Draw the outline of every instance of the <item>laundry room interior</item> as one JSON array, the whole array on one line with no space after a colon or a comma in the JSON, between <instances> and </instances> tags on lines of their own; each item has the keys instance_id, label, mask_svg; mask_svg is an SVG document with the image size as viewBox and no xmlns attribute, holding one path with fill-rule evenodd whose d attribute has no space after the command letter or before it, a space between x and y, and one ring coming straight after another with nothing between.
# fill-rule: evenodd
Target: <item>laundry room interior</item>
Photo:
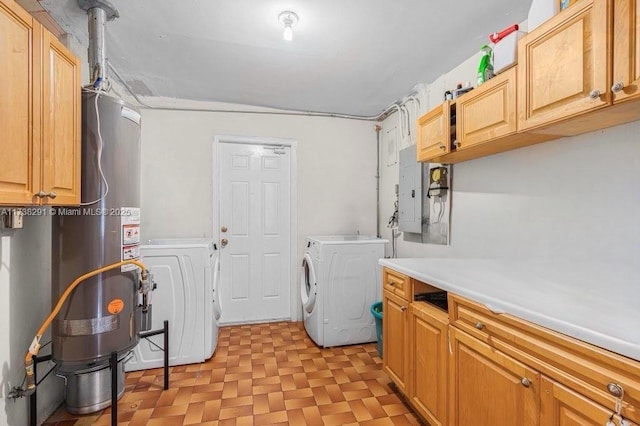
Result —
<instances>
[{"instance_id":1,"label":"laundry room interior","mask_svg":"<svg viewBox=\"0 0 640 426\"><path fill-rule=\"evenodd\" d=\"M640 0L491 0L487 2L353 1L0 0L0 411L0 425L279 425L584 425L640 425L640 165Z\"/></svg>"}]
</instances>

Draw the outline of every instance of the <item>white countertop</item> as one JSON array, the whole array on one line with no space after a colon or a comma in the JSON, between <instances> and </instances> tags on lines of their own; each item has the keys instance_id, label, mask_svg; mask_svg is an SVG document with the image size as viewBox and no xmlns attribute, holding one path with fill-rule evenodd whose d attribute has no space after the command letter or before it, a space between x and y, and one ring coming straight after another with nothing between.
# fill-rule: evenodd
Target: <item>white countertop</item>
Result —
<instances>
[{"instance_id":1,"label":"white countertop","mask_svg":"<svg viewBox=\"0 0 640 426\"><path fill-rule=\"evenodd\" d=\"M496 313L507 313L587 342L640 361L640 265L610 264L562 260L552 261L525 261L477 259L430 258L405 258L401 259L380 259L380 264L449 292L468 298L483 304Z\"/></svg>"}]
</instances>

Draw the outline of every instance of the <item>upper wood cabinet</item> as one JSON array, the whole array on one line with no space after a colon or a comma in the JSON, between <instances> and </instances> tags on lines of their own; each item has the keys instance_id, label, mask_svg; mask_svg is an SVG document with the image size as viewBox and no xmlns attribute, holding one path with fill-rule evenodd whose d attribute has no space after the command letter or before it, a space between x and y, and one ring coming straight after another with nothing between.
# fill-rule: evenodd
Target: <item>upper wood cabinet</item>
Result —
<instances>
[{"instance_id":1,"label":"upper wood cabinet","mask_svg":"<svg viewBox=\"0 0 640 426\"><path fill-rule=\"evenodd\" d=\"M450 152L451 148L452 135L451 122L451 111L455 111L455 104L450 101L446 101L442 104L420 117L417 122L417 136L416 141L417 157L417 161L422 162L429 161ZM455 134L455 124L453 131Z\"/></svg>"},{"instance_id":2,"label":"upper wood cabinet","mask_svg":"<svg viewBox=\"0 0 640 426\"><path fill-rule=\"evenodd\" d=\"M39 153L34 151L34 115L39 109L39 98L34 97L34 81L39 81L39 74L34 76L34 59L39 59L34 52L34 22L31 16L12 0L0 0L0 151L2 155L0 170L0 203L31 204L34 192L39 184Z\"/></svg>"},{"instance_id":3,"label":"upper wood cabinet","mask_svg":"<svg viewBox=\"0 0 640 426\"><path fill-rule=\"evenodd\" d=\"M456 100L456 134L457 140L455 149L445 156L439 158L441 162L454 163L497 153L545 141L556 136L531 133L518 133L517 106L517 65L486 82L477 88L463 95Z\"/></svg>"},{"instance_id":4,"label":"upper wood cabinet","mask_svg":"<svg viewBox=\"0 0 640 426\"><path fill-rule=\"evenodd\" d=\"M610 89L611 75L611 63L612 5L611 0L582 0L563 11L521 39L518 46L518 105L520 130L526 130L551 124L610 105L612 98Z\"/></svg>"},{"instance_id":5,"label":"upper wood cabinet","mask_svg":"<svg viewBox=\"0 0 640 426\"><path fill-rule=\"evenodd\" d=\"M11 205L33 205L42 204L61 205L78 204L80 200L80 65L78 59L63 46L46 30L26 12L12 0L0 0L0 94L0 149L4 153L0 162L0 204Z\"/></svg>"},{"instance_id":6,"label":"upper wood cabinet","mask_svg":"<svg viewBox=\"0 0 640 426\"><path fill-rule=\"evenodd\" d=\"M456 125L458 144L458 149L466 149L475 145L482 144L497 138L515 134L517 130L516 97L516 67L512 67L507 71L493 78L477 88L465 94L457 100L457 109L459 116Z\"/></svg>"},{"instance_id":7,"label":"upper wood cabinet","mask_svg":"<svg viewBox=\"0 0 640 426\"><path fill-rule=\"evenodd\" d=\"M40 189L48 195L42 199L44 204L65 205L80 203L81 120L80 65L78 58L72 54L48 31L43 30L43 74L46 80L42 92L42 184Z\"/></svg>"},{"instance_id":8,"label":"upper wood cabinet","mask_svg":"<svg viewBox=\"0 0 640 426\"><path fill-rule=\"evenodd\" d=\"M613 66L613 76L611 89L613 93L613 99L614 103L640 98L640 0L614 0L614 21Z\"/></svg>"},{"instance_id":9,"label":"upper wood cabinet","mask_svg":"<svg viewBox=\"0 0 640 426\"><path fill-rule=\"evenodd\" d=\"M418 136L417 145L418 161L431 161L449 164L481 157L565 136L576 135L634 121L640 119L640 0L581 0L553 17L522 38L518 44L518 65L455 100L455 108L450 110L447 101L418 119ZM452 110L455 115L455 123L449 122ZM516 123L511 120L515 113L517 117ZM457 143L450 144L456 137Z\"/></svg>"}]
</instances>

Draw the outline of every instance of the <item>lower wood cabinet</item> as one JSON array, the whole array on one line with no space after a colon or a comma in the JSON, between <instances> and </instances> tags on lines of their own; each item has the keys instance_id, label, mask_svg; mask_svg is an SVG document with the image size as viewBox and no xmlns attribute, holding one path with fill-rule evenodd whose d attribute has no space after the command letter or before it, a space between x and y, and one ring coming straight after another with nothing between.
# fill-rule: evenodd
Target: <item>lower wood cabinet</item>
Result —
<instances>
[{"instance_id":1,"label":"lower wood cabinet","mask_svg":"<svg viewBox=\"0 0 640 426\"><path fill-rule=\"evenodd\" d=\"M588 426L602 426L606 425L612 413L612 410L607 410L601 406L554 381L544 376L541 379L541 400L540 422L541 426L573 425ZM620 424L617 415L615 424Z\"/></svg>"},{"instance_id":2,"label":"lower wood cabinet","mask_svg":"<svg viewBox=\"0 0 640 426\"><path fill-rule=\"evenodd\" d=\"M447 425L447 379L449 362L448 343L448 316L446 312L425 303L416 302L410 305L409 346L410 379L409 399L414 408L433 426Z\"/></svg>"},{"instance_id":3,"label":"lower wood cabinet","mask_svg":"<svg viewBox=\"0 0 640 426\"><path fill-rule=\"evenodd\" d=\"M624 389L622 412L629 426L638 426L640 422L640 362L614 353L507 314L497 314L478 303L451 293L447 295L448 311L422 301L426 293L441 292L436 287L385 268L385 285L383 292L383 368L419 416L432 426L605 426L614 412L617 400L610 392L611 386ZM615 426L622 426L621 417L616 414L613 418Z\"/></svg>"},{"instance_id":4,"label":"lower wood cabinet","mask_svg":"<svg viewBox=\"0 0 640 426\"><path fill-rule=\"evenodd\" d=\"M403 394L407 395L408 385L407 379L409 375L408 344L408 327L409 323L408 304L406 300L398 296L387 290L383 290L383 369L395 383L397 387Z\"/></svg>"},{"instance_id":5,"label":"lower wood cabinet","mask_svg":"<svg viewBox=\"0 0 640 426\"><path fill-rule=\"evenodd\" d=\"M539 424L539 407L540 373L467 334L452 327L451 329L452 361L450 367L450 383L451 425L460 426L534 426Z\"/></svg>"}]
</instances>

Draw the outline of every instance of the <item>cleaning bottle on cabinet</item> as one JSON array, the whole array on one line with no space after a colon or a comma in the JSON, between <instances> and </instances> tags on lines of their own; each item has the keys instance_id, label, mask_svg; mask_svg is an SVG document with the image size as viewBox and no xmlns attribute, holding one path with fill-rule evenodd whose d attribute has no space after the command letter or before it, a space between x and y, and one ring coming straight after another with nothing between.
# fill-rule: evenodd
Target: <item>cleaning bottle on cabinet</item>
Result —
<instances>
[{"instance_id":1,"label":"cleaning bottle on cabinet","mask_svg":"<svg viewBox=\"0 0 640 426\"><path fill-rule=\"evenodd\" d=\"M492 56L492 49L487 45L483 45L481 48L482 55L480 61L477 72L477 85L480 85L494 76L493 70L493 66L491 62Z\"/></svg>"}]
</instances>

